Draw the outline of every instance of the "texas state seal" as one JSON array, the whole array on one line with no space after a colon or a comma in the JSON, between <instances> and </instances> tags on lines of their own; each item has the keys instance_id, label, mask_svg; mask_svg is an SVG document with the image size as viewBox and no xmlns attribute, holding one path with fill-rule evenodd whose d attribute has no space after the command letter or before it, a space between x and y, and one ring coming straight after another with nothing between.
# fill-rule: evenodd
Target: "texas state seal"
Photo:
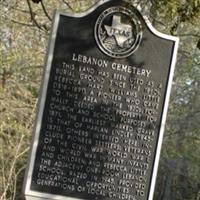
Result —
<instances>
[{"instance_id":1,"label":"texas state seal","mask_svg":"<svg viewBox=\"0 0 200 200\"><path fill-rule=\"evenodd\" d=\"M124 58L129 56L135 52L139 46L142 38L142 25L137 14L136 14L134 10L131 10L125 7L115 6L116 7L111 7L102 12L97 19L94 30L95 34L95 39L98 46L105 54L111 57L116 58Z\"/></svg>"}]
</instances>

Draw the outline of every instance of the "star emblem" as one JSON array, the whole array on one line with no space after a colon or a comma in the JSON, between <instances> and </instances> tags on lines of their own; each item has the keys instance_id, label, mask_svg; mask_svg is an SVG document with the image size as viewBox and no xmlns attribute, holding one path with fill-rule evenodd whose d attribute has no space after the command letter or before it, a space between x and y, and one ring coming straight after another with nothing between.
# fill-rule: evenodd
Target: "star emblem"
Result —
<instances>
[{"instance_id":1,"label":"star emblem","mask_svg":"<svg viewBox=\"0 0 200 200\"><path fill-rule=\"evenodd\" d=\"M114 15L112 21L112 25L110 26L106 25L104 26L106 31L109 37L114 36L115 39L118 46L122 48L124 47L124 44L125 42L133 37L132 28L132 26L127 24L123 24L121 21L121 16Z\"/></svg>"}]
</instances>

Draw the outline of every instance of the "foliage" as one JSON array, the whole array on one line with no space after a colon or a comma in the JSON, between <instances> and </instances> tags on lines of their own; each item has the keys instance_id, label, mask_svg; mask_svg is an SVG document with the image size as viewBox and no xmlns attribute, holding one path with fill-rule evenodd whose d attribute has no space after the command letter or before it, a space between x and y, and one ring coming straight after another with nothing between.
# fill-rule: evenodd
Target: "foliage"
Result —
<instances>
[{"instance_id":1,"label":"foliage","mask_svg":"<svg viewBox=\"0 0 200 200\"><path fill-rule=\"evenodd\" d=\"M53 14L53 9L57 8L70 12L78 12L85 9L95 2L91 0L83 0L79 1L71 0L31 0L0 0L0 200L23 200L21 192L23 176L27 160L27 154L30 144L30 138L37 100L42 71L42 65ZM181 40L178 59L171 98L166 131L163 146L155 199L160 200L196 200L200 199L200 160L199 156L200 152L200 90L199 92L200 84L200 29L199 25L200 17L200 0L141 0L143 1L131 0L135 5L139 4L143 12L150 11L149 14L153 24L162 32L179 36Z\"/></svg>"},{"instance_id":2,"label":"foliage","mask_svg":"<svg viewBox=\"0 0 200 200\"><path fill-rule=\"evenodd\" d=\"M158 1L153 6L157 13L154 17L157 27L163 31L180 37L180 42L179 51L175 74L167 123L167 130L165 131L165 135L158 178L157 190L156 195L156 199L171 200L194 200L199 199L200 189L200 161L199 157L200 149L199 147L200 143L200 111L199 107L200 97L200 93L199 89L200 85L200 50L198 46L200 35L199 21L200 19L200 1L171 1ZM163 24L168 24L168 26L163 26Z\"/></svg>"},{"instance_id":3,"label":"foliage","mask_svg":"<svg viewBox=\"0 0 200 200\"><path fill-rule=\"evenodd\" d=\"M30 143L30 132L35 111L35 106L37 99L38 84L41 78L41 56L38 57L43 50L46 41L41 41L40 34L36 28L32 28L31 24L26 26L21 23L23 21L29 20L29 14L25 9L25 4L22 2L13 1L11 2L5 1L1 3L0 17L1 16L0 27L0 56L1 54L0 63L0 148L0 198L1 200L6 199L21 199L21 186L19 186L22 182L23 177L22 173L24 172L26 160L25 160ZM15 21L19 19L19 23ZM29 30L27 33L27 27Z\"/></svg>"}]
</instances>

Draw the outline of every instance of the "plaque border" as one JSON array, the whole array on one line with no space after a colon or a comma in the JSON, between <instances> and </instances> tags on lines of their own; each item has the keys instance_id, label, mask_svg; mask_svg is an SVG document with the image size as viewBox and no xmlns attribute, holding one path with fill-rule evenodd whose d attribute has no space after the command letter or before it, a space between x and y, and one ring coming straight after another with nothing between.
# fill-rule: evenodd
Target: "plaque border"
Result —
<instances>
[{"instance_id":1,"label":"plaque border","mask_svg":"<svg viewBox=\"0 0 200 200\"><path fill-rule=\"evenodd\" d=\"M143 16L143 18L145 21L148 27L153 34L163 39L164 39L175 42L174 43L174 48L172 53L171 60L170 68L168 77L167 82L164 100L163 109L161 115L161 120L159 132L159 136L157 142L156 150L154 160L150 185L148 200L153 200L156 182L157 175L158 171L160 157L161 151L164 135L165 126L167 117L168 109L170 98L171 91L173 82L175 67L177 60L178 48L180 39L177 37L165 34L160 32L155 29L148 18L149 17Z\"/></svg>"},{"instance_id":2,"label":"plaque border","mask_svg":"<svg viewBox=\"0 0 200 200\"><path fill-rule=\"evenodd\" d=\"M43 115L46 99L49 80L54 51L55 44L59 22L60 17L61 15L70 17L79 18L85 17L94 11L99 7L105 3L112 1L110 0L101 0L83 13L65 13L61 11L54 11L54 22L52 26L51 32L48 43L47 51L45 59L45 68L43 72L42 85L41 83L39 98L37 105L36 119L34 123L31 145L29 152L28 162L24 178L23 188L23 192L27 200L39 200L43 199L50 200L83 200L83 199L51 194L43 192L34 191L30 189L31 185L34 164L36 157L36 152L38 145L41 126ZM148 195L148 200L153 200L154 193L160 157L165 125L166 121L168 108L174 73L178 50L179 38L171 35L164 34L156 30L152 25L148 17L141 15L150 31L156 36L170 41L174 42L174 47L171 58L171 63L166 88L162 112L161 115L161 120L159 132L154 159L153 166L150 179L150 185L147 193Z\"/></svg>"}]
</instances>

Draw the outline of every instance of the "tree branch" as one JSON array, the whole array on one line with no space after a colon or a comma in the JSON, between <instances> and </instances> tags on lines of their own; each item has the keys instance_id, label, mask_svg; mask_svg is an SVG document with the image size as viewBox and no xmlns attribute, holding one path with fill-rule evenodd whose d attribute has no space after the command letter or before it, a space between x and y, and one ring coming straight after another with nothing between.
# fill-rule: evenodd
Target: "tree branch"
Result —
<instances>
[{"instance_id":1,"label":"tree branch","mask_svg":"<svg viewBox=\"0 0 200 200\"><path fill-rule=\"evenodd\" d=\"M26 0L29 8L31 19L36 26L41 30L43 30L48 31L46 27L43 26L43 27L39 24L35 18L35 16L31 6L30 0Z\"/></svg>"},{"instance_id":2,"label":"tree branch","mask_svg":"<svg viewBox=\"0 0 200 200\"><path fill-rule=\"evenodd\" d=\"M11 18L11 22L24 26L34 27L33 26L35 25L31 24L30 24L22 22L16 21L12 19Z\"/></svg>"},{"instance_id":3,"label":"tree branch","mask_svg":"<svg viewBox=\"0 0 200 200\"><path fill-rule=\"evenodd\" d=\"M188 33L184 34L178 34L179 37L195 37L200 38L200 35L198 34L191 33Z\"/></svg>"},{"instance_id":4,"label":"tree branch","mask_svg":"<svg viewBox=\"0 0 200 200\"><path fill-rule=\"evenodd\" d=\"M49 15L44 5L43 1L41 1L41 5L44 12L47 18L51 21L52 21L52 19Z\"/></svg>"},{"instance_id":5,"label":"tree branch","mask_svg":"<svg viewBox=\"0 0 200 200\"><path fill-rule=\"evenodd\" d=\"M70 10L74 12L74 10L70 5L69 3L64 0L62 0L63 3L67 5Z\"/></svg>"}]
</instances>

